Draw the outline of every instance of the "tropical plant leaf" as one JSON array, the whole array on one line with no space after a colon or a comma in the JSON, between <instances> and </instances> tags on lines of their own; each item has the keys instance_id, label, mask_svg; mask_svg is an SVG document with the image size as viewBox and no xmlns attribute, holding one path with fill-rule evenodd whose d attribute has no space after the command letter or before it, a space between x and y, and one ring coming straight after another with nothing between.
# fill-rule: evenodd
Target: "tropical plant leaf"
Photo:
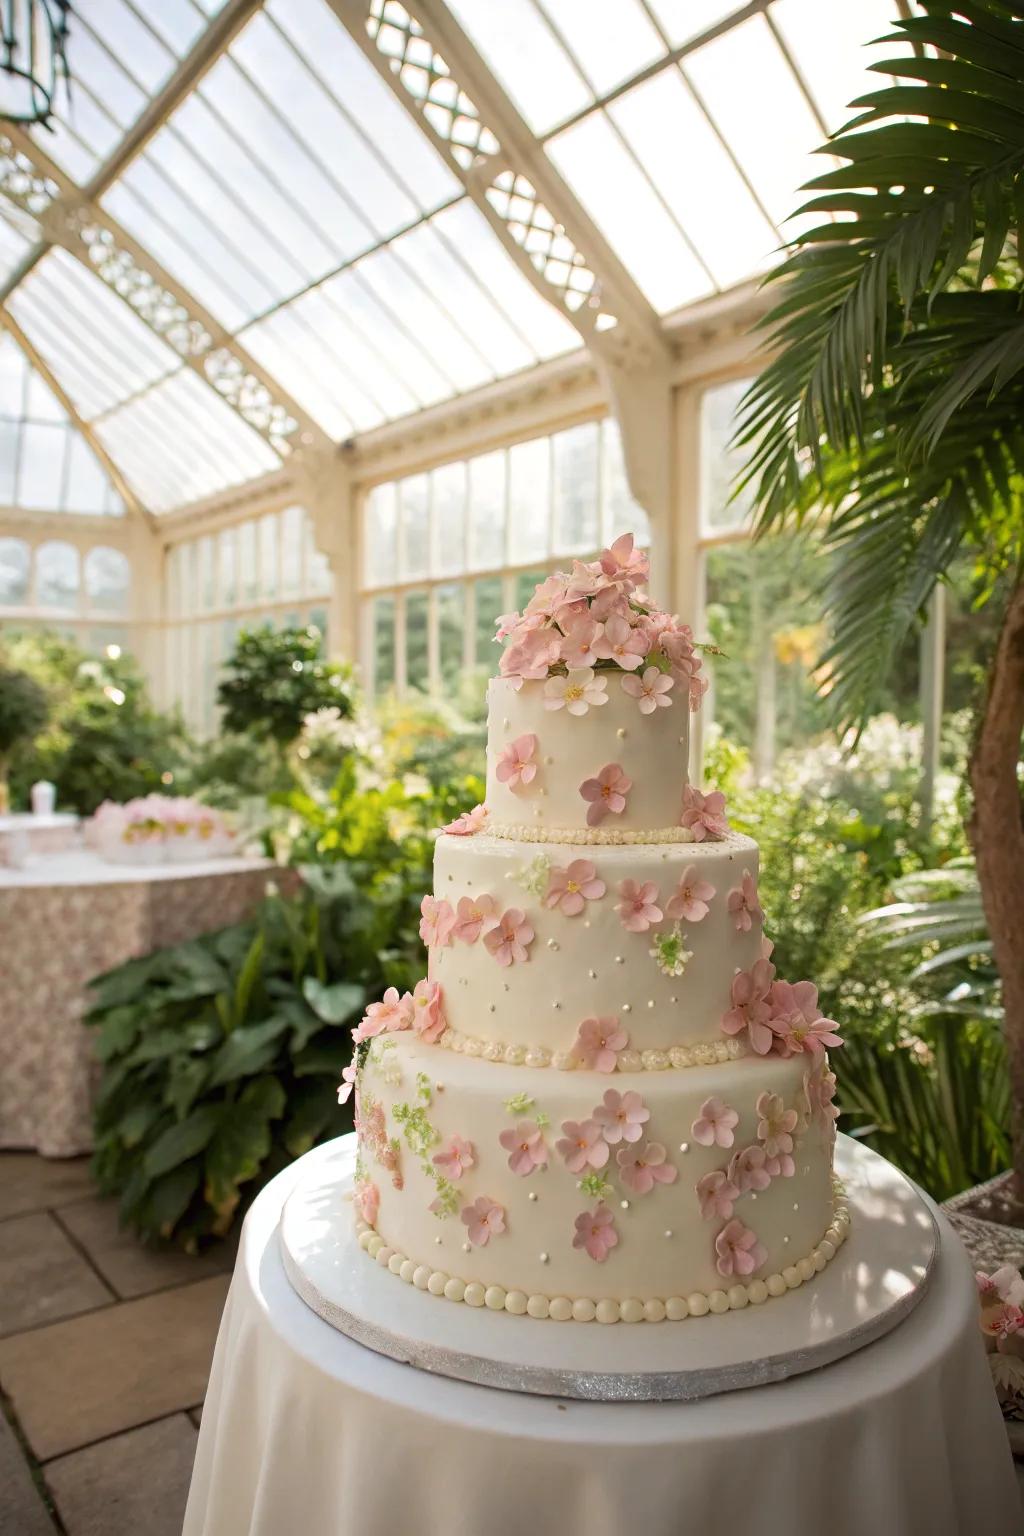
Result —
<instances>
[{"instance_id":1,"label":"tropical plant leaf","mask_svg":"<svg viewBox=\"0 0 1024 1536\"><path fill-rule=\"evenodd\" d=\"M289 1020L284 1014L276 1014L260 1023L235 1029L228 1037L213 1058L208 1084L212 1088L261 1072L273 1062L277 1054L281 1037L288 1028Z\"/></svg>"},{"instance_id":2,"label":"tropical plant leaf","mask_svg":"<svg viewBox=\"0 0 1024 1536\"><path fill-rule=\"evenodd\" d=\"M314 977L306 977L303 983L303 996L319 1019L326 1023L334 1025L341 1024L354 1015L363 1006L366 996L365 988L355 983L337 982L330 985L324 985Z\"/></svg>"},{"instance_id":3,"label":"tropical plant leaf","mask_svg":"<svg viewBox=\"0 0 1024 1536\"><path fill-rule=\"evenodd\" d=\"M141 1165L146 1181L153 1181L188 1159L203 1151L212 1137L223 1114L223 1106L219 1104L208 1104L195 1109L186 1119L166 1130L148 1150Z\"/></svg>"}]
</instances>

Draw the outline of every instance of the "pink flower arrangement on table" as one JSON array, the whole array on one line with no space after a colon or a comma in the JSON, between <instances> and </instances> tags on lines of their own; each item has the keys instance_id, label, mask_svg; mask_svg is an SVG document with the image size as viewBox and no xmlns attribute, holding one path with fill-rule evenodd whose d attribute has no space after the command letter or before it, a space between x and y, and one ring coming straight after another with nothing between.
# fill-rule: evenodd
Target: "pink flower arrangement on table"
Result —
<instances>
[{"instance_id":1,"label":"pink flower arrangement on table","mask_svg":"<svg viewBox=\"0 0 1024 1536\"><path fill-rule=\"evenodd\" d=\"M639 1141L644 1133L643 1127L650 1118L650 1113L638 1092L630 1091L622 1094L610 1088L604 1094L602 1104L593 1110L592 1119L598 1123L605 1141L613 1146L621 1142L632 1143Z\"/></svg>"},{"instance_id":2,"label":"pink flower arrangement on table","mask_svg":"<svg viewBox=\"0 0 1024 1536\"><path fill-rule=\"evenodd\" d=\"M571 1053L574 1060L585 1069L608 1073L616 1071L618 1054L628 1046L630 1036L622 1028L617 1016L588 1018L580 1023Z\"/></svg>"},{"instance_id":3,"label":"pink flower arrangement on table","mask_svg":"<svg viewBox=\"0 0 1024 1536\"><path fill-rule=\"evenodd\" d=\"M354 1202L358 1213L361 1219L370 1226L376 1226L379 1210L379 1191L376 1185L370 1181L362 1180L355 1187Z\"/></svg>"},{"instance_id":4,"label":"pink flower arrangement on table","mask_svg":"<svg viewBox=\"0 0 1024 1536\"><path fill-rule=\"evenodd\" d=\"M979 1320L994 1386L1004 1416L1007 1420L1019 1422L1024 1415L1024 1280L1017 1269L1007 1264L989 1275L979 1272L976 1276L980 1312Z\"/></svg>"},{"instance_id":5,"label":"pink flower arrangement on table","mask_svg":"<svg viewBox=\"0 0 1024 1536\"><path fill-rule=\"evenodd\" d=\"M618 1244L618 1234L614 1224L613 1212L604 1202L600 1202L593 1210L580 1213L575 1219L575 1234L573 1238L573 1248L585 1250L590 1258L600 1263L606 1260L610 1251Z\"/></svg>"},{"instance_id":6,"label":"pink flower arrangement on table","mask_svg":"<svg viewBox=\"0 0 1024 1536\"><path fill-rule=\"evenodd\" d=\"M676 1181L677 1167L667 1162L666 1148L660 1143L650 1142L641 1147L639 1143L622 1147L617 1152L616 1159L623 1184L637 1195L643 1195L652 1191L656 1183L670 1184Z\"/></svg>"},{"instance_id":7,"label":"pink flower arrangement on table","mask_svg":"<svg viewBox=\"0 0 1024 1536\"><path fill-rule=\"evenodd\" d=\"M548 888L544 898L545 905L549 908L557 907L566 916L577 916L583 912L586 902L599 899L606 894L606 883L598 877L595 865L590 860L578 859L571 862L567 868L554 868L550 870Z\"/></svg>"},{"instance_id":8,"label":"pink flower arrangement on table","mask_svg":"<svg viewBox=\"0 0 1024 1536\"><path fill-rule=\"evenodd\" d=\"M772 1177L768 1159L762 1146L752 1145L734 1153L728 1165L727 1175L729 1180L741 1194L761 1191L768 1188Z\"/></svg>"},{"instance_id":9,"label":"pink flower arrangement on table","mask_svg":"<svg viewBox=\"0 0 1024 1536\"><path fill-rule=\"evenodd\" d=\"M705 1100L700 1108L698 1116L691 1126L691 1135L698 1144L707 1147L716 1146L729 1149L734 1143L734 1131L739 1119L739 1114L716 1095Z\"/></svg>"},{"instance_id":10,"label":"pink flower arrangement on table","mask_svg":"<svg viewBox=\"0 0 1024 1536\"><path fill-rule=\"evenodd\" d=\"M443 827L443 832L458 836L470 836L476 834L484 829L489 813L486 806L482 804L478 804L469 811L462 813L450 823Z\"/></svg>"},{"instance_id":11,"label":"pink flower arrangement on table","mask_svg":"<svg viewBox=\"0 0 1024 1536\"><path fill-rule=\"evenodd\" d=\"M602 1128L596 1120L589 1119L582 1122L566 1121L562 1124L563 1137L556 1142L556 1149L570 1172L581 1173L588 1168L598 1170L606 1165L610 1155L608 1145L602 1134Z\"/></svg>"},{"instance_id":12,"label":"pink flower arrangement on table","mask_svg":"<svg viewBox=\"0 0 1024 1536\"><path fill-rule=\"evenodd\" d=\"M505 1230L505 1221L506 1213L503 1207L488 1196L482 1194L470 1205L463 1207L459 1217L467 1228L468 1241L475 1246L487 1246L491 1238L501 1235Z\"/></svg>"},{"instance_id":13,"label":"pink flower arrangement on table","mask_svg":"<svg viewBox=\"0 0 1024 1536\"><path fill-rule=\"evenodd\" d=\"M725 796L720 790L709 791L706 795L688 783L684 788L680 826L690 829L694 841L699 842L709 839L722 839L728 834L729 828L725 814L726 806Z\"/></svg>"},{"instance_id":14,"label":"pink flower arrangement on table","mask_svg":"<svg viewBox=\"0 0 1024 1536\"><path fill-rule=\"evenodd\" d=\"M660 898L656 885L649 881L641 884L631 879L622 881L619 887L620 902L616 909L625 930L632 932L644 933L653 925L662 921L664 914L658 903Z\"/></svg>"},{"instance_id":15,"label":"pink flower arrangement on table","mask_svg":"<svg viewBox=\"0 0 1024 1536\"><path fill-rule=\"evenodd\" d=\"M741 1192L730 1179L726 1171L716 1170L705 1175L697 1182L696 1191L703 1218L727 1221L732 1217L735 1203Z\"/></svg>"},{"instance_id":16,"label":"pink flower arrangement on table","mask_svg":"<svg viewBox=\"0 0 1024 1536\"><path fill-rule=\"evenodd\" d=\"M569 670L566 675L551 676L544 684L544 706L546 710L553 711L565 708L568 714L579 717L588 713L590 708L604 706L608 701L606 677L596 675L591 667Z\"/></svg>"},{"instance_id":17,"label":"pink flower arrangement on table","mask_svg":"<svg viewBox=\"0 0 1024 1536\"><path fill-rule=\"evenodd\" d=\"M455 940L469 944L475 944L485 926L498 922L498 916L495 897L489 894L484 893L477 897L465 896L459 899L456 909L452 935Z\"/></svg>"},{"instance_id":18,"label":"pink flower arrangement on table","mask_svg":"<svg viewBox=\"0 0 1024 1536\"><path fill-rule=\"evenodd\" d=\"M523 911L516 908L508 908L496 924L484 934L483 943L500 966L507 967L515 963L522 963L529 960L528 948L535 938L535 930Z\"/></svg>"},{"instance_id":19,"label":"pink flower arrangement on table","mask_svg":"<svg viewBox=\"0 0 1024 1536\"><path fill-rule=\"evenodd\" d=\"M764 1264L767 1256L765 1248L758 1240L755 1233L743 1225L739 1220L733 1219L715 1237L716 1268L723 1277L746 1277L752 1274Z\"/></svg>"},{"instance_id":20,"label":"pink flower arrangement on table","mask_svg":"<svg viewBox=\"0 0 1024 1536\"><path fill-rule=\"evenodd\" d=\"M538 745L538 737L532 733L526 733L506 744L501 750L495 770L495 775L498 781L506 784L512 792L531 784L537 773L538 766L534 759Z\"/></svg>"},{"instance_id":21,"label":"pink flower arrangement on table","mask_svg":"<svg viewBox=\"0 0 1024 1536\"><path fill-rule=\"evenodd\" d=\"M800 1119L795 1109L786 1110L782 1096L762 1092L756 1102L756 1112L758 1116L757 1137L763 1146L767 1162L768 1170L772 1177L792 1177L795 1173L795 1163L792 1155L794 1148L794 1136Z\"/></svg>"},{"instance_id":22,"label":"pink flower arrangement on table","mask_svg":"<svg viewBox=\"0 0 1024 1536\"><path fill-rule=\"evenodd\" d=\"M450 903L446 899L438 900L428 893L422 899L420 908L421 916L419 935L423 943L428 947L445 947L451 944L455 921L455 915Z\"/></svg>"},{"instance_id":23,"label":"pink flower arrangement on table","mask_svg":"<svg viewBox=\"0 0 1024 1536\"><path fill-rule=\"evenodd\" d=\"M626 807L628 793L632 788L632 781L625 774L619 764L608 764L600 770L596 777L584 780L580 786L580 795L588 804L586 820L588 825L597 826L610 814L621 814Z\"/></svg>"},{"instance_id":24,"label":"pink flower arrangement on table","mask_svg":"<svg viewBox=\"0 0 1024 1536\"><path fill-rule=\"evenodd\" d=\"M675 681L672 676L653 666L645 669L642 675L630 674L624 677L621 682L622 691L637 700L639 709L642 714L652 714L660 707L670 707L672 703L670 695Z\"/></svg>"},{"instance_id":25,"label":"pink flower arrangement on table","mask_svg":"<svg viewBox=\"0 0 1024 1536\"><path fill-rule=\"evenodd\" d=\"M696 923L702 921L709 911L709 904L716 893L716 888L698 874L696 866L690 865L684 869L675 892L669 900L666 909L666 915L672 921L684 921L688 923Z\"/></svg>"},{"instance_id":26,"label":"pink flower arrangement on table","mask_svg":"<svg viewBox=\"0 0 1024 1536\"><path fill-rule=\"evenodd\" d=\"M445 1031L447 1023L443 1010L442 990L440 984L425 978L417 983L412 994L412 1005L413 1009L412 1024L414 1029L426 1043L435 1043Z\"/></svg>"},{"instance_id":27,"label":"pink flower arrangement on table","mask_svg":"<svg viewBox=\"0 0 1024 1536\"><path fill-rule=\"evenodd\" d=\"M445 1147L439 1152L433 1155L432 1162L446 1178L452 1181L459 1181L465 1172L476 1164L475 1149L473 1143L457 1135L453 1135Z\"/></svg>"},{"instance_id":28,"label":"pink flower arrangement on table","mask_svg":"<svg viewBox=\"0 0 1024 1536\"><path fill-rule=\"evenodd\" d=\"M676 682L687 692L691 709L698 708L706 685L690 628L659 609L643 589L649 573L646 553L636 548L631 534L624 534L592 562L574 561L571 572L557 572L539 584L523 612L501 615L495 638L505 643L499 673L518 688L525 679L558 682L558 687L546 691L545 705L579 713L606 700L605 681L600 675L587 685L596 695L588 698L576 692L584 672L615 670L637 676L638 689L629 689L645 714L670 705Z\"/></svg>"},{"instance_id":29,"label":"pink flower arrangement on table","mask_svg":"<svg viewBox=\"0 0 1024 1536\"><path fill-rule=\"evenodd\" d=\"M413 1001L410 993L400 995L395 987L389 987L380 1002L369 1005L361 1022L353 1031L353 1040L357 1043L380 1034L402 1031L412 1027L413 1017Z\"/></svg>"},{"instance_id":30,"label":"pink flower arrangement on table","mask_svg":"<svg viewBox=\"0 0 1024 1536\"><path fill-rule=\"evenodd\" d=\"M503 1130L499 1136L499 1144L509 1152L508 1165L511 1171L521 1177L529 1176L537 1168L547 1164L548 1152L541 1128L533 1121L525 1120L517 1123L516 1127Z\"/></svg>"},{"instance_id":31,"label":"pink flower arrangement on table","mask_svg":"<svg viewBox=\"0 0 1024 1536\"><path fill-rule=\"evenodd\" d=\"M741 884L729 891L727 899L727 910L733 918L734 925L737 932L749 932L755 922L763 923L764 914L759 902L756 882L748 870L743 870Z\"/></svg>"}]
</instances>

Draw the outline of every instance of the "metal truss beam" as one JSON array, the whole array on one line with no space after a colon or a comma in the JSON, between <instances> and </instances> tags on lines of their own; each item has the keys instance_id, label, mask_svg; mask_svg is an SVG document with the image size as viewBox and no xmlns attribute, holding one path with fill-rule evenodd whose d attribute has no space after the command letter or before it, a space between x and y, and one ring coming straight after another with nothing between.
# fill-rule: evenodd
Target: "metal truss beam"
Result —
<instances>
[{"instance_id":1,"label":"metal truss beam","mask_svg":"<svg viewBox=\"0 0 1024 1536\"><path fill-rule=\"evenodd\" d=\"M176 281L110 216L84 196L28 135L13 124L5 124L0 135L0 193L37 219L49 244L62 246L98 277L119 299L257 433L284 459L297 450L316 450L330 443L330 438L182 285ZM0 304L9 297L8 289L0 293Z\"/></svg>"},{"instance_id":2,"label":"metal truss beam","mask_svg":"<svg viewBox=\"0 0 1024 1536\"><path fill-rule=\"evenodd\" d=\"M536 289L569 319L593 353L612 364L632 369L667 363L671 356L655 311L548 158L503 88L440 0L414 0L413 11L396 0L328 0L332 8L399 101L437 149L494 230L507 252Z\"/></svg>"}]
</instances>

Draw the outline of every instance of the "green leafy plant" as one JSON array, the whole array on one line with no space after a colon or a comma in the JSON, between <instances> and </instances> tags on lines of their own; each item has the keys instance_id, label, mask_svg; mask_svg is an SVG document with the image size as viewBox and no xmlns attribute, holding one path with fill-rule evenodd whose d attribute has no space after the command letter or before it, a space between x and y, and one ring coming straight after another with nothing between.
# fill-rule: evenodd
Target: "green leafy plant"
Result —
<instances>
[{"instance_id":1,"label":"green leafy plant","mask_svg":"<svg viewBox=\"0 0 1024 1536\"><path fill-rule=\"evenodd\" d=\"M12 754L21 743L32 740L43 728L49 715L49 703L44 689L26 672L0 667L0 812L7 808L7 777Z\"/></svg>"},{"instance_id":2,"label":"green leafy plant","mask_svg":"<svg viewBox=\"0 0 1024 1536\"><path fill-rule=\"evenodd\" d=\"M349 714L351 707L349 670L322 657L322 637L316 627L275 629L267 626L240 632L232 654L225 663L217 692L225 732L268 737L282 749L297 739L306 716L328 708Z\"/></svg>"},{"instance_id":3,"label":"green leafy plant","mask_svg":"<svg viewBox=\"0 0 1024 1536\"><path fill-rule=\"evenodd\" d=\"M863 724L934 587L966 552L976 568L980 597L1001 607L1001 630L988 655L985 697L970 765L973 806L971 830L983 903L1002 984L1008 1059L1013 1086L1014 1163L1019 1195L1024 1198L1024 947L1019 942L1019 912L1024 909L1024 827L1018 771L1024 715L1024 198L1024 8L1014 0L923 0L913 15L894 24L898 51L870 67L894 80L854 102L860 113L822 151L843 164L811 182L810 223L773 276L780 295L765 323L772 356L743 401L737 440L750 454L745 479L761 533L814 522L829 566L824 596L832 633L822 660L833 711L841 725Z\"/></svg>"}]
</instances>

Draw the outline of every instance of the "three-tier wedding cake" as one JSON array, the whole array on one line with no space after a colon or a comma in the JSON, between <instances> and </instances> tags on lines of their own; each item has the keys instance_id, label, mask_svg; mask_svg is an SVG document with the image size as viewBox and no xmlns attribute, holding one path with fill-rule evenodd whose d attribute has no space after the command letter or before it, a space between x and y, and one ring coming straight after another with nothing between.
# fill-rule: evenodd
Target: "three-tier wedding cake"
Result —
<instances>
[{"instance_id":1,"label":"three-tier wedding cake","mask_svg":"<svg viewBox=\"0 0 1024 1536\"><path fill-rule=\"evenodd\" d=\"M756 1305L812 1279L836 1253L850 1221L832 1176L835 1083L825 1050L841 1043L832 1022L821 1016L814 984L777 979L758 901L758 845L728 828L723 795L687 783L688 720L706 688L691 632L646 596L647 560L626 534L599 557L543 581L523 611L500 619L501 674L489 684L486 802L444 829L436 844L433 895L423 898L421 932L429 952L427 976L402 997L392 988L355 1029L356 1052L341 1094L355 1087L359 1155L354 1196L360 1243L372 1261L433 1296L538 1319L661 1322Z\"/></svg>"}]
</instances>

